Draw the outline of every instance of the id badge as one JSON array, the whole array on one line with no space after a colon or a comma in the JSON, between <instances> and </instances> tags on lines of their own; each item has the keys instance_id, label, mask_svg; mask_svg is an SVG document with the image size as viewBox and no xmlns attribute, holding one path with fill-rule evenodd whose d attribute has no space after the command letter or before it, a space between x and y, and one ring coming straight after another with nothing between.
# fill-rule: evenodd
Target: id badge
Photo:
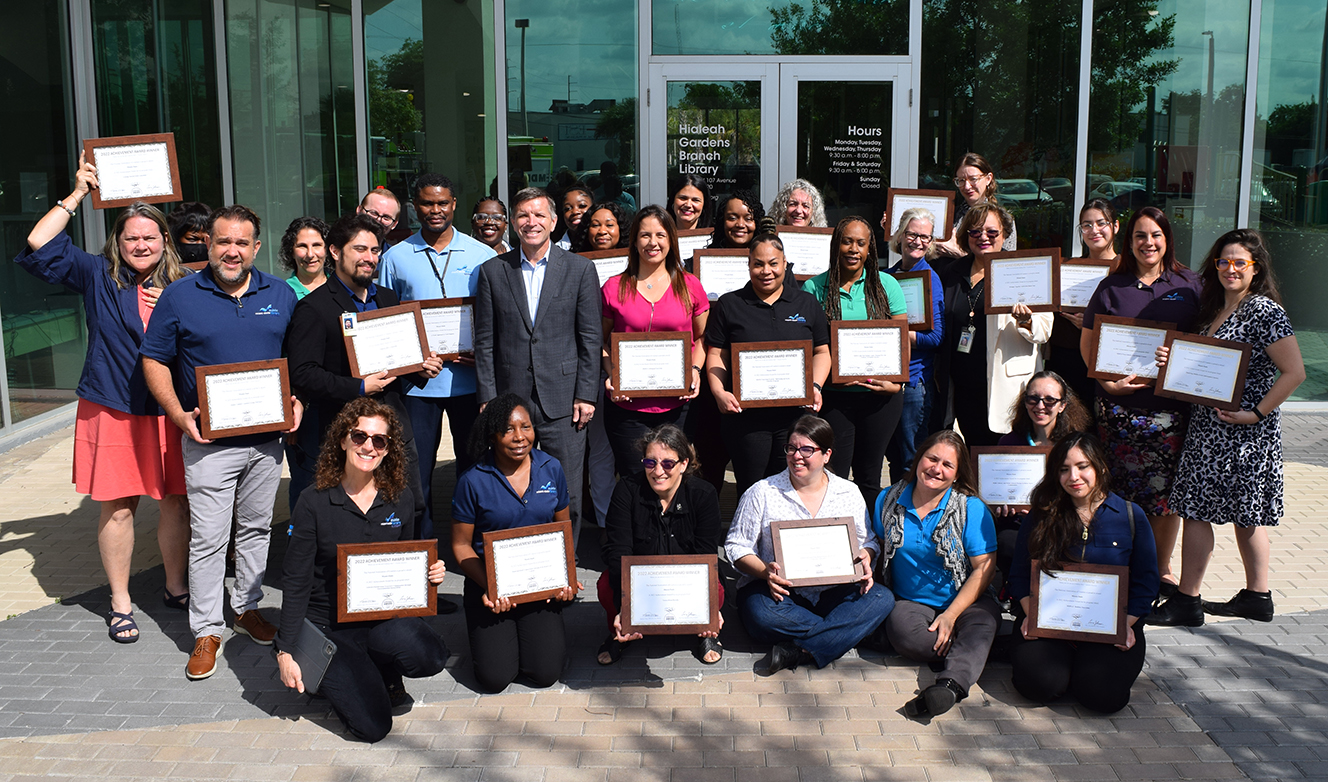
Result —
<instances>
[{"instance_id":1,"label":"id badge","mask_svg":"<svg viewBox=\"0 0 1328 782\"><path fill-rule=\"evenodd\" d=\"M957 352L966 354L970 352L974 335L976 330L975 327L970 325L961 332L957 348Z\"/></svg>"}]
</instances>

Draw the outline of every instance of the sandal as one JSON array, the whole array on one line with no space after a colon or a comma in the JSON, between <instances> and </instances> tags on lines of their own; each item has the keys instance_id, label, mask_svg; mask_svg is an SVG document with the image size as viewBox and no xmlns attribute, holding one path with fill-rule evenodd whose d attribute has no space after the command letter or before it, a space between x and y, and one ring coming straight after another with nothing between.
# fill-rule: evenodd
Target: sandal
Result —
<instances>
[{"instance_id":1,"label":"sandal","mask_svg":"<svg viewBox=\"0 0 1328 782\"><path fill-rule=\"evenodd\" d=\"M717 638L705 637L701 637L694 653L697 659L704 664L711 665L716 664L723 658L724 648ZM705 657L711 652L715 652L719 655L713 660L709 660Z\"/></svg>"},{"instance_id":2,"label":"sandal","mask_svg":"<svg viewBox=\"0 0 1328 782\"><path fill-rule=\"evenodd\" d=\"M163 604L169 608L181 610L187 610L189 605L189 593L187 592L177 595L164 588L163 591Z\"/></svg>"},{"instance_id":3,"label":"sandal","mask_svg":"<svg viewBox=\"0 0 1328 782\"><path fill-rule=\"evenodd\" d=\"M135 643L140 637L139 629L135 621L132 610L128 613L110 612L110 617L108 634L112 641L123 644ZM128 636L119 635L130 631L135 634Z\"/></svg>"},{"instance_id":4,"label":"sandal","mask_svg":"<svg viewBox=\"0 0 1328 782\"><path fill-rule=\"evenodd\" d=\"M619 641L614 637L610 635L599 648L597 654L597 662L601 665L608 665L616 663L621 659L626 648L627 644ZM607 662L601 657L607 654L609 658Z\"/></svg>"}]
</instances>

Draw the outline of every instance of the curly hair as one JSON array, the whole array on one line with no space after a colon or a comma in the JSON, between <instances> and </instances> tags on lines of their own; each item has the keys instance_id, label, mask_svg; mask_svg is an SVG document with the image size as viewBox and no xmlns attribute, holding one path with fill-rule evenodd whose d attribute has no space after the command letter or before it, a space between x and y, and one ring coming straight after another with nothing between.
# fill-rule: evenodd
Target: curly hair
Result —
<instances>
[{"instance_id":1,"label":"curly hair","mask_svg":"<svg viewBox=\"0 0 1328 782\"><path fill-rule=\"evenodd\" d=\"M718 202L718 209L715 216L715 221L711 239L707 246L711 248L737 248L742 246L731 243L726 232L723 211L729 202L736 200L741 201L749 209L754 225L758 227L765 215L765 209L756 194L749 190L740 189L735 191L729 196ZM756 236L757 232L755 228L752 237Z\"/></svg>"},{"instance_id":2,"label":"curly hair","mask_svg":"<svg viewBox=\"0 0 1328 782\"><path fill-rule=\"evenodd\" d=\"M119 240L126 229L127 222L134 217L147 218L156 224L163 241L163 253L149 277L154 287L163 288L190 273L182 264L170 233L166 216L155 206L141 202L135 202L124 209L118 216L108 236L103 249L103 255L108 261L108 271L118 288L126 289L134 286L132 271L126 266L120 251Z\"/></svg>"},{"instance_id":3,"label":"curly hair","mask_svg":"<svg viewBox=\"0 0 1328 782\"><path fill-rule=\"evenodd\" d=\"M865 301L868 319L883 319L891 317L889 301L879 275L879 263L875 235L871 225L861 216L849 216L840 221L834 231L830 244L830 262L822 305L829 321L841 320L841 297L839 293L844 282L842 269L838 260L840 243L848 226L855 223L862 225L866 230L868 238L867 250L863 260L862 277L864 284Z\"/></svg>"},{"instance_id":4,"label":"curly hair","mask_svg":"<svg viewBox=\"0 0 1328 782\"><path fill-rule=\"evenodd\" d=\"M387 424L390 442L382 460L374 472L375 487L390 501L395 501L407 483L407 457L403 450L405 443L401 422L392 408L370 397L358 397L345 405L327 430L317 459L315 473L315 486L317 490L326 490L341 483L345 473L347 452L341 445L362 418L379 418Z\"/></svg>"},{"instance_id":5,"label":"curly hair","mask_svg":"<svg viewBox=\"0 0 1328 782\"><path fill-rule=\"evenodd\" d=\"M1199 304L1199 312L1196 322L1196 328L1208 327L1225 306L1225 291L1219 279L1216 261L1223 250L1229 245L1239 245L1248 251L1255 264L1253 277L1247 295L1262 295L1280 304L1281 300L1271 262L1271 254L1263 237L1258 231L1246 228L1229 231L1217 239L1205 257L1201 275L1203 282Z\"/></svg>"},{"instance_id":6,"label":"curly hair","mask_svg":"<svg viewBox=\"0 0 1328 782\"><path fill-rule=\"evenodd\" d=\"M455 200L459 194L455 185L447 176L434 172L428 172L419 176L415 181L412 187L412 200L417 200L425 189L436 187L447 190L450 196Z\"/></svg>"},{"instance_id":7,"label":"curly hair","mask_svg":"<svg viewBox=\"0 0 1328 782\"><path fill-rule=\"evenodd\" d=\"M809 181L802 179L795 179L781 186L771 206L770 214L775 220L778 225L787 225L787 212L790 200L794 192L800 190L808 194L811 204L810 225L814 227L828 227L824 206L824 201L819 191Z\"/></svg>"},{"instance_id":8,"label":"curly hair","mask_svg":"<svg viewBox=\"0 0 1328 782\"><path fill-rule=\"evenodd\" d=\"M282 237L278 253L278 258L283 268L289 271L294 271L296 267L294 256L294 246L300 232L307 229L312 229L318 232L326 245L329 228L325 222L317 217L304 216L295 218L289 225Z\"/></svg>"},{"instance_id":9,"label":"curly hair","mask_svg":"<svg viewBox=\"0 0 1328 782\"><path fill-rule=\"evenodd\" d=\"M1004 208L991 201L980 201L972 206L964 215L956 229L956 240L961 248L969 255L974 254L969 242L969 231L984 225L989 214L996 214L1001 222L1003 238L1007 238L1013 233L1015 225L1013 216Z\"/></svg>"},{"instance_id":10,"label":"curly hair","mask_svg":"<svg viewBox=\"0 0 1328 782\"><path fill-rule=\"evenodd\" d=\"M1024 523L1032 525L1028 541L1029 558L1039 560L1042 572L1059 569L1064 561L1071 559L1070 552L1072 541L1082 538L1083 526L1072 497L1064 491L1060 481L1060 472L1072 449L1079 448L1093 467L1096 474L1096 481L1091 498L1095 501L1105 498L1112 486L1105 448L1095 436L1086 432L1074 432L1061 439L1048 454L1046 474L1032 492L1030 516Z\"/></svg>"},{"instance_id":11,"label":"curly hair","mask_svg":"<svg viewBox=\"0 0 1328 782\"><path fill-rule=\"evenodd\" d=\"M918 446L914 458L909 467L907 481L916 484L918 469L926 453L932 448L938 445L948 445L956 451L956 475L952 486L963 494L973 497L979 497L977 481L971 462L968 447L960 434L952 429L943 429L935 432L924 439Z\"/></svg>"},{"instance_id":12,"label":"curly hair","mask_svg":"<svg viewBox=\"0 0 1328 782\"><path fill-rule=\"evenodd\" d=\"M908 226L913 221L924 221L932 225L932 234L934 234L937 221L934 213L924 207L914 207L904 211L900 217L898 228L888 241L887 249L903 256L903 243ZM934 258L937 252L935 240L927 245L923 258L929 259Z\"/></svg>"},{"instance_id":13,"label":"curly hair","mask_svg":"<svg viewBox=\"0 0 1328 782\"><path fill-rule=\"evenodd\" d=\"M703 177L693 174L683 174L673 184L668 193L667 210L676 222L677 216L674 212L674 200L678 192L685 187L694 187L702 193L702 204L698 218L696 229L713 228L714 210L714 194L708 181Z\"/></svg>"},{"instance_id":14,"label":"curly hair","mask_svg":"<svg viewBox=\"0 0 1328 782\"><path fill-rule=\"evenodd\" d=\"M587 252L599 249L592 246L590 234L590 223L595 214L601 211L609 211L613 216L618 226L619 238L613 249L627 248L629 241L629 235L626 229L631 220L625 208L619 203L615 201L605 201L593 205L584 215L579 225L572 229L571 238L572 251L576 253Z\"/></svg>"},{"instance_id":15,"label":"curly hair","mask_svg":"<svg viewBox=\"0 0 1328 782\"><path fill-rule=\"evenodd\" d=\"M699 471L700 465L695 448L680 428L674 424L664 424L646 432L643 436L636 441L636 447L643 457L651 444L657 444L670 450L677 455L680 461L684 460L689 463L683 475L691 475Z\"/></svg>"},{"instance_id":16,"label":"curly hair","mask_svg":"<svg viewBox=\"0 0 1328 782\"><path fill-rule=\"evenodd\" d=\"M506 431L513 412L518 408L524 409L529 417L531 407L529 402L517 394L509 392L500 395L488 402L472 427L468 445L469 454L475 463L482 461L492 448L493 439Z\"/></svg>"},{"instance_id":17,"label":"curly hair","mask_svg":"<svg viewBox=\"0 0 1328 782\"><path fill-rule=\"evenodd\" d=\"M171 236L177 245L182 243L183 236L191 232L207 233L208 227L208 217L212 211L210 207L200 202L184 202L175 207L166 217Z\"/></svg>"},{"instance_id":18,"label":"curly hair","mask_svg":"<svg viewBox=\"0 0 1328 782\"><path fill-rule=\"evenodd\" d=\"M1023 401L1024 396L1035 381L1042 379L1050 379L1059 385L1061 398L1065 405L1058 415L1049 438L1054 444L1072 432L1086 431L1092 426L1092 419L1087 409L1073 390L1059 374L1050 370L1042 370L1032 376L1024 386L1020 394L1011 405L1012 432L1022 437L1031 436L1033 425Z\"/></svg>"}]
</instances>

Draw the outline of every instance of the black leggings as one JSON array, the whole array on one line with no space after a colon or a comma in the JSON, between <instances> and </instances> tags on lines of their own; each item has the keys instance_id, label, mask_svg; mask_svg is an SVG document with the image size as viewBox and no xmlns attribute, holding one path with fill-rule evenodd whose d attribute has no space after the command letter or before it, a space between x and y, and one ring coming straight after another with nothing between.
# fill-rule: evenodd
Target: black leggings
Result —
<instances>
[{"instance_id":1,"label":"black leggings","mask_svg":"<svg viewBox=\"0 0 1328 782\"><path fill-rule=\"evenodd\" d=\"M356 737L372 743L382 740L390 731L392 724L391 706L387 689L389 684L400 684L402 677L421 678L433 676L443 671L449 653L437 633L419 616L387 620L371 627L357 627L324 632L338 646L319 688L319 694L325 696L348 730Z\"/></svg>"},{"instance_id":2,"label":"black leggings","mask_svg":"<svg viewBox=\"0 0 1328 782\"><path fill-rule=\"evenodd\" d=\"M1142 670L1146 651L1142 620L1134 624L1135 644L1129 651L1121 651L1110 643L1074 642L1055 639L1024 639L1019 629L1023 616L1017 616L1015 626L1014 643L1010 650L1013 686L1025 697L1040 704L1054 701L1067 694L1089 709L1108 714L1121 710L1129 703L1131 687Z\"/></svg>"},{"instance_id":3,"label":"black leggings","mask_svg":"<svg viewBox=\"0 0 1328 782\"><path fill-rule=\"evenodd\" d=\"M890 395L842 390L828 390L823 393L824 404L820 415L831 425L834 432L834 446L829 465L833 474L848 479L851 466L853 482L859 487L870 508L881 488L880 477L886 450L901 417L904 398L902 393Z\"/></svg>"},{"instance_id":4,"label":"black leggings","mask_svg":"<svg viewBox=\"0 0 1328 782\"><path fill-rule=\"evenodd\" d=\"M463 600L474 674L481 689L495 693L503 690L521 674L533 687L546 688L557 682L562 673L566 658L565 628L561 611L564 604L557 600L547 603L542 600L518 605L501 614L490 611L483 603L481 588L469 579L465 580Z\"/></svg>"}]
</instances>

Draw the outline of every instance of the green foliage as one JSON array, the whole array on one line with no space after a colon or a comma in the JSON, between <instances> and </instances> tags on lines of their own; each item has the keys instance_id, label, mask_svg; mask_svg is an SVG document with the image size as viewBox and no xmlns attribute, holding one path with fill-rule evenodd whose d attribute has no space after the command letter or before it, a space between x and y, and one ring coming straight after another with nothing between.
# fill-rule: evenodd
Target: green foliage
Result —
<instances>
[{"instance_id":1,"label":"green foliage","mask_svg":"<svg viewBox=\"0 0 1328 782\"><path fill-rule=\"evenodd\" d=\"M636 98L632 97L617 103L602 112L596 123L596 135L601 138L610 138L618 140L618 164L620 173L630 173L633 169L633 144L636 134L636 123L637 107Z\"/></svg>"},{"instance_id":2,"label":"green foliage","mask_svg":"<svg viewBox=\"0 0 1328 782\"><path fill-rule=\"evenodd\" d=\"M772 7L772 45L777 53L793 55L835 55L847 52L869 52L879 54L907 54L909 4L903 0L876 0L870 3L859 0L812 0L810 10L795 2L783 7Z\"/></svg>"},{"instance_id":3,"label":"green foliage","mask_svg":"<svg viewBox=\"0 0 1328 782\"><path fill-rule=\"evenodd\" d=\"M405 42L399 51L368 62L367 66L370 130L372 134L394 140L400 148L413 149L412 133L423 128L423 115L414 102L423 102L423 67L424 49L422 40L413 39Z\"/></svg>"}]
</instances>

